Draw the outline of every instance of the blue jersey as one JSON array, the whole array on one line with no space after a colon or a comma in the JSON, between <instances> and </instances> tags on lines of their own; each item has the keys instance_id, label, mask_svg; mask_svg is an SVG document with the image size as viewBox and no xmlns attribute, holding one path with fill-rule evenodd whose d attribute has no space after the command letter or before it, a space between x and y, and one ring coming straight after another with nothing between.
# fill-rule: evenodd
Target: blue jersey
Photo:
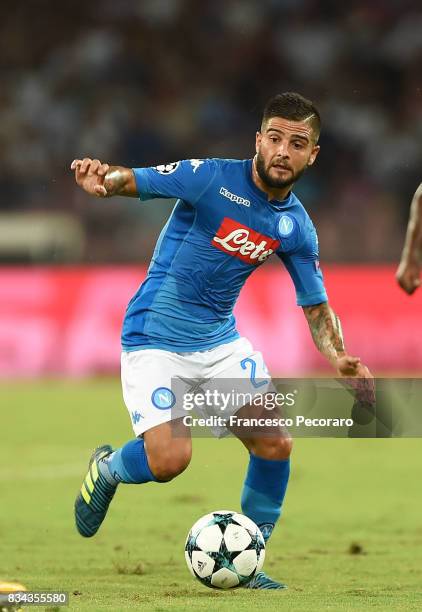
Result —
<instances>
[{"instance_id":1,"label":"blue jersey","mask_svg":"<svg viewBox=\"0 0 422 612\"><path fill-rule=\"evenodd\" d=\"M241 288L251 273L274 253L279 257L288 271L294 283L298 305L305 306L326 302L327 298L318 261L318 243L315 229L306 211L296 196L292 192L282 201L270 200L252 181L252 160L192 159L150 168L134 169L136 183L141 201L156 198L178 198L174 208L158 239L148 271L147 277L129 303L123 324L122 345L125 351L154 348L178 352L187 352L204 350L238 339L233 309Z\"/></svg>"}]
</instances>

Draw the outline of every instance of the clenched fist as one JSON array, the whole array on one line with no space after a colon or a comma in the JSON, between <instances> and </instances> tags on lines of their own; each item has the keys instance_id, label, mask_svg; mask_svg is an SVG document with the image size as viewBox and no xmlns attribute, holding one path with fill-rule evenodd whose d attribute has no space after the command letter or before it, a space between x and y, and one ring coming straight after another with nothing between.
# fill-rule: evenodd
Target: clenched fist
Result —
<instances>
[{"instance_id":1,"label":"clenched fist","mask_svg":"<svg viewBox=\"0 0 422 612\"><path fill-rule=\"evenodd\" d=\"M412 295L416 289L420 286L421 282L420 277L420 264L414 261L412 262L402 261L400 264L396 273L396 279L399 285L404 291L410 295Z\"/></svg>"}]
</instances>

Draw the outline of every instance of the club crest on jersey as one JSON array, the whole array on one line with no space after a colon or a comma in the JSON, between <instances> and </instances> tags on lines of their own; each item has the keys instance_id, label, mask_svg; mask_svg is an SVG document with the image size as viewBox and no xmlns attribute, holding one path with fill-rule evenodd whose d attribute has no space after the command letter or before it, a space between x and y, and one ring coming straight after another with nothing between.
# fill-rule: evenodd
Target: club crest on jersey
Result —
<instances>
[{"instance_id":1,"label":"club crest on jersey","mask_svg":"<svg viewBox=\"0 0 422 612\"><path fill-rule=\"evenodd\" d=\"M294 223L292 218L288 215L285 214L281 216L281 217L278 224L278 228L279 234L283 237L287 237L293 232L294 228Z\"/></svg>"},{"instance_id":2,"label":"club crest on jersey","mask_svg":"<svg viewBox=\"0 0 422 612\"><path fill-rule=\"evenodd\" d=\"M280 245L279 241L264 235L227 217L225 217L212 240L212 245L226 253L247 263L253 265L258 265L264 262Z\"/></svg>"},{"instance_id":3,"label":"club crest on jersey","mask_svg":"<svg viewBox=\"0 0 422 612\"><path fill-rule=\"evenodd\" d=\"M173 173L178 167L180 163L181 162L171 162L173 163L162 164L155 167L154 168L157 172L163 175L167 175Z\"/></svg>"}]
</instances>

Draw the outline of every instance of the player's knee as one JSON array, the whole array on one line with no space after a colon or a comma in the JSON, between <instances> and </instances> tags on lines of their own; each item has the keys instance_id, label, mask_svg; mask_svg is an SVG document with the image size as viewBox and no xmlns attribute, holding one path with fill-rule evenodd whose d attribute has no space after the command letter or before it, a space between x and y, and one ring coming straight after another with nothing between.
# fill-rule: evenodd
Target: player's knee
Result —
<instances>
[{"instance_id":1,"label":"player's knee","mask_svg":"<svg viewBox=\"0 0 422 612\"><path fill-rule=\"evenodd\" d=\"M190 463L191 456L191 452L189 448L179 449L176 451L169 449L161 452L158 457L150 458L149 461L150 468L155 477L160 481L170 481L184 471Z\"/></svg>"},{"instance_id":2,"label":"player's knee","mask_svg":"<svg viewBox=\"0 0 422 612\"><path fill-rule=\"evenodd\" d=\"M284 460L289 458L292 450L293 442L291 438L287 437L273 437L271 438L264 438L257 440L252 451L257 455L267 459L276 460Z\"/></svg>"}]
</instances>

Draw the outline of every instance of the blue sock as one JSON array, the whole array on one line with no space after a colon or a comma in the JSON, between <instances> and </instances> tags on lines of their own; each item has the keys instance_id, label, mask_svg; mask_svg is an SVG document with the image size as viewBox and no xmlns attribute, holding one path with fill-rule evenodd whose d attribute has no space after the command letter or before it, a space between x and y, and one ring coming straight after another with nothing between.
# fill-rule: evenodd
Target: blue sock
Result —
<instances>
[{"instance_id":1,"label":"blue sock","mask_svg":"<svg viewBox=\"0 0 422 612\"><path fill-rule=\"evenodd\" d=\"M120 482L126 483L137 484L153 481L157 481L148 464L148 460L144 446L144 439L137 438L128 442L122 447L118 449L104 459L100 461L100 469L106 479L112 484L116 484Z\"/></svg>"},{"instance_id":2,"label":"blue sock","mask_svg":"<svg viewBox=\"0 0 422 612\"><path fill-rule=\"evenodd\" d=\"M241 504L243 513L254 521L260 528L266 541L269 539L275 524L281 513L281 508L286 492L290 471L290 459L280 460L271 460L259 457L250 452L250 459L247 473L242 493Z\"/></svg>"}]
</instances>

